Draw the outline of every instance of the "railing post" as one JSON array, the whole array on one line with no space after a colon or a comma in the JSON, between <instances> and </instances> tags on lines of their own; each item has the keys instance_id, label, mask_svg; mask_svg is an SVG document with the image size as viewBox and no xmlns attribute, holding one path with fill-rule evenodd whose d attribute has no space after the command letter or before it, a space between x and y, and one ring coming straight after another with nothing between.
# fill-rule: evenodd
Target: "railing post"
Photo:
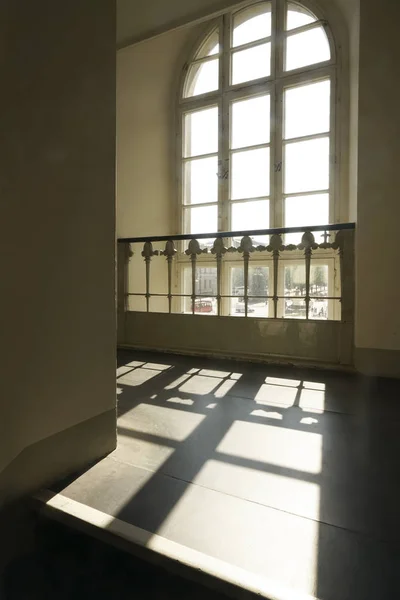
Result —
<instances>
[{"instance_id":1,"label":"railing post","mask_svg":"<svg viewBox=\"0 0 400 600\"><path fill-rule=\"evenodd\" d=\"M168 240L165 246L165 250L161 254L167 257L168 279L168 306L169 310L168 311L170 315L172 311L172 262L174 257L177 252L175 248L174 241Z\"/></svg>"},{"instance_id":2,"label":"railing post","mask_svg":"<svg viewBox=\"0 0 400 600\"><path fill-rule=\"evenodd\" d=\"M211 253L215 255L216 259L217 267L217 306L218 316L221 316L221 281L222 277L221 273L222 269L222 259L223 255L227 252L227 248L225 246L222 238L216 238L214 242L213 247Z\"/></svg>"},{"instance_id":3,"label":"railing post","mask_svg":"<svg viewBox=\"0 0 400 600\"><path fill-rule=\"evenodd\" d=\"M275 234L271 236L270 243L266 248L268 252L272 252L273 259L274 281L274 290L273 294L274 310L274 318L277 318L278 308L278 282L279 262L280 252L286 249L282 243L282 238L280 234Z\"/></svg>"},{"instance_id":4,"label":"railing post","mask_svg":"<svg viewBox=\"0 0 400 600\"><path fill-rule=\"evenodd\" d=\"M151 256L158 255L158 251L153 251L153 247L151 242L144 242L143 250L141 254L144 258L146 271L146 295L145 293L146 301L146 311L149 312L149 303L151 294L150 293L150 272Z\"/></svg>"},{"instance_id":5,"label":"railing post","mask_svg":"<svg viewBox=\"0 0 400 600\"><path fill-rule=\"evenodd\" d=\"M207 248L201 249L198 241L194 238L189 241L188 249L184 253L189 256L191 261L192 273L192 292L191 296L192 302L192 314L196 313L195 312L196 286L196 270L197 256L203 253L207 253Z\"/></svg>"},{"instance_id":6,"label":"railing post","mask_svg":"<svg viewBox=\"0 0 400 600\"><path fill-rule=\"evenodd\" d=\"M248 315L248 275L250 255L255 249L253 245L252 239L248 236L244 236L238 249L238 252L243 253L244 269L244 293L245 313L245 317L249 316Z\"/></svg>"},{"instance_id":7,"label":"railing post","mask_svg":"<svg viewBox=\"0 0 400 600\"><path fill-rule=\"evenodd\" d=\"M123 343L125 340L125 316L129 309L129 299L128 295L129 285L129 263L130 259L133 254L130 243L118 243L117 246L117 337L118 343Z\"/></svg>"},{"instance_id":8,"label":"railing post","mask_svg":"<svg viewBox=\"0 0 400 600\"><path fill-rule=\"evenodd\" d=\"M318 244L316 244L314 236L311 231L307 231L303 234L301 242L298 246L299 250L304 250L305 262L305 268L306 290L305 300L306 308L306 319L309 320L310 290L310 272L311 264L312 250L318 248Z\"/></svg>"}]
</instances>

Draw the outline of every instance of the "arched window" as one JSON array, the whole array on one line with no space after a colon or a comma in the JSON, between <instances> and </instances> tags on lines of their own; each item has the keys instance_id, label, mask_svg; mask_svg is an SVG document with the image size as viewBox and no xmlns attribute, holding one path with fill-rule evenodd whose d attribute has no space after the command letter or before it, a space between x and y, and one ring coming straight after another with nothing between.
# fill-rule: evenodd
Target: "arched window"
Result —
<instances>
[{"instance_id":1,"label":"arched window","mask_svg":"<svg viewBox=\"0 0 400 600\"><path fill-rule=\"evenodd\" d=\"M185 66L180 93L179 107L182 126L179 151L180 169L181 229L186 233L199 233L216 231L325 224L339 220L335 213L334 186L336 162L335 137L335 50L327 23L300 4L277 0L273 2L260 2L227 14L217 21L202 41L191 61Z\"/></svg>"}]
</instances>

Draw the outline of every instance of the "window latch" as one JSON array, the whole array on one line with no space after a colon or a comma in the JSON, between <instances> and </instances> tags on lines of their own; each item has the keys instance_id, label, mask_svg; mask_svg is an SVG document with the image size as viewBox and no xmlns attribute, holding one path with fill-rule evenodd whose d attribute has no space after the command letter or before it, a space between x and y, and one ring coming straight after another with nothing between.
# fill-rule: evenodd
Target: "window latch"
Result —
<instances>
[{"instance_id":1,"label":"window latch","mask_svg":"<svg viewBox=\"0 0 400 600\"><path fill-rule=\"evenodd\" d=\"M277 172L281 172L282 166L282 162L280 161L274 164L274 171Z\"/></svg>"},{"instance_id":2,"label":"window latch","mask_svg":"<svg viewBox=\"0 0 400 600\"><path fill-rule=\"evenodd\" d=\"M218 172L216 174L219 180L224 180L228 179L229 173L229 169L225 168L220 168Z\"/></svg>"}]
</instances>

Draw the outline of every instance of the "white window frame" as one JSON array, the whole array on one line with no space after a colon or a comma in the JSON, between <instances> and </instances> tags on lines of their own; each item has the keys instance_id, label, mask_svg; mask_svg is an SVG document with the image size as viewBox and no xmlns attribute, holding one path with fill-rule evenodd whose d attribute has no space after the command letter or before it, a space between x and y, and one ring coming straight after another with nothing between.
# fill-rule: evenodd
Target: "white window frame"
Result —
<instances>
[{"instance_id":1,"label":"white window frame","mask_svg":"<svg viewBox=\"0 0 400 600\"><path fill-rule=\"evenodd\" d=\"M230 163L229 137L230 133L229 112L230 103L235 100L269 92L271 101L271 133L269 146L271 150L270 169L270 205L269 224L271 228L284 226L283 164L282 158L284 143L282 134L283 114L283 92L284 88L329 78L331 83L330 114L329 223L345 221L342 215L339 196L340 136L338 69L337 53L331 29L316 7L304 2L295 2L313 13L318 18L316 22L285 32L284 27L286 0L272 0L271 75L257 80L230 86L230 37L233 26L233 14L245 8L266 2L244 2L213 21L197 43L183 69L179 87L177 118L176 155L177 172L176 176L178 203L178 231L190 234L183 215L191 208L185 208L183 201L183 121L185 113L217 105L219 110L218 153L220 169L229 171ZM331 54L330 60L289 71L284 71L284 49L283 36L288 36L312 29L318 25L323 25L329 42ZM219 28L220 52L209 59L219 58L219 90L188 98L182 97L188 71L200 47L216 28ZM230 215L230 207L233 201L229 200L229 179L220 180L218 188L218 231L231 230ZM275 166L280 163L283 167L280 172L275 173Z\"/></svg>"}]
</instances>

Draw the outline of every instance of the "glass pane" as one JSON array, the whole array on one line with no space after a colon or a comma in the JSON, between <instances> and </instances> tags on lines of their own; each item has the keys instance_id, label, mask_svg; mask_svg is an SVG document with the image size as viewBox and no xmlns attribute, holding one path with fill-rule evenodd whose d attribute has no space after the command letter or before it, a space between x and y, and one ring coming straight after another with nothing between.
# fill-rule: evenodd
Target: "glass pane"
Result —
<instances>
[{"instance_id":1,"label":"glass pane","mask_svg":"<svg viewBox=\"0 0 400 600\"><path fill-rule=\"evenodd\" d=\"M269 229L269 200L261 200L259 201L252 201L241 203L235 203L231 205L231 227L233 231L241 231L256 229ZM259 244L267 243L267 236L254 236L253 241ZM241 241L238 237L236 241Z\"/></svg>"},{"instance_id":2,"label":"glass pane","mask_svg":"<svg viewBox=\"0 0 400 600\"><path fill-rule=\"evenodd\" d=\"M233 47L239 46L251 42L267 37L271 36L271 5L263 3L249 7L235 14L233 18Z\"/></svg>"},{"instance_id":3,"label":"glass pane","mask_svg":"<svg viewBox=\"0 0 400 600\"><path fill-rule=\"evenodd\" d=\"M197 267L196 272L196 288L195 293L199 296L217 296L217 271L216 267Z\"/></svg>"},{"instance_id":4,"label":"glass pane","mask_svg":"<svg viewBox=\"0 0 400 600\"><path fill-rule=\"evenodd\" d=\"M232 57L232 83L233 85L269 76L271 72L271 43L266 43L255 47L240 51L234 53Z\"/></svg>"},{"instance_id":5,"label":"glass pane","mask_svg":"<svg viewBox=\"0 0 400 600\"><path fill-rule=\"evenodd\" d=\"M310 30L296 34L287 37L286 50L286 61L285 70L291 70L325 61L330 59L330 49L329 42L323 27L319 26Z\"/></svg>"},{"instance_id":6,"label":"glass pane","mask_svg":"<svg viewBox=\"0 0 400 600\"><path fill-rule=\"evenodd\" d=\"M269 186L270 152L269 148L258 149L233 153L231 157L231 199L239 199L260 197L269 195Z\"/></svg>"},{"instance_id":7,"label":"glass pane","mask_svg":"<svg viewBox=\"0 0 400 600\"><path fill-rule=\"evenodd\" d=\"M284 296L291 296L291 298L284 301L284 317L289 318L306 318L306 309L304 297L306 292L305 275L305 264L300 264L298 265L290 265L284 267Z\"/></svg>"},{"instance_id":8,"label":"glass pane","mask_svg":"<svg viewBox=\"0 0 400 600\"><path fill-rule=\"evenodd\" d=\"M219 29L215 29L208 37L202 45L196 55L196 59L202 58L213 55L218 54L219 50Z\"/></svg>"},{"instance_id":9,"label":"glass pane","mask_svg":"<svg viewBox=\"0 0 400 600\"><path fill-rule=\"evenodd\" d=\"M196 64L190 66L185 86L184 97L190 97L206 93L217 90L219 86L219 58Z\"/></svg>"},{"instance_id":10,"label":"glass pane","mask_svg":"<svg viewBox=\"0 0 400 600\"><path fill-rule=\"evenodd\" d=\"M309 196L296 196L285 199L285 227L291 227L315 225L324 225L329 223L329 194L317 194ZM285 244L299 244L301 241L302 233L285 234ZM316 243L323 242L322 232L314 232Z\"/></svg>"},{"instance_id":11,"label":"glass pane","mask_svg":"<svg viewBox=\"0 0 400 600\"><path fill-rule=\"evenodd\" d=\"M216 267L197 267L195 278L195 293L197 297L194 304L196 314L213 315L217 315L217 303L216 299L217 289L217 271ZM192 295L192 268L185 267L183 277L183 293L186 295ZM183 298L184 312L192 312L192 298Z\"/></svg>"},{"instance_id":12,"label":"glass pane","mask_svg":"<svg viewBox=\"0 0 400 600\"><path fill-rule=\"evenodd\" d=\"M318 19L304 8L299 5L293 3L289 3L287 8L286 23L286 29L289 30L309 24L314 22Z\"/></svg>"},{"instance_id":13,"label":"glass pane","mask_svg":"<svg viewBox=\"0 0 400 600\"><path fill-rule=\"evenodd\" d=\"M313 265L312 263L310 271L310 296L315 296L310 301L309 318L316 319L328 319L328 300L323 300L324 296L328 296L328 265L320 264L322 265Z\"/></svg>"},{"instance_id":14,"label":"glass pane","mask_svg":"<svg viewBox=\"0 0 400 600\"><path fill-rule=\"evenodd\" d=\"M269 287L269 268L262 266L249 266L248 297L248 316L259 317L268 317L268 300L260 297L268 296L270 292ZM245 315L244 294L244 274L243 267L233 267L231 270L231 286L230 295L234 296L230 301L230 315L241 316Z\"/></svg>"},{"instance_id":15,"label":"glass pane","mask_svg":"<svg viewBox=\"0 0 400 600\"><path fill-rule=\"evenodd\" d=\"M207 109L189 113L184 116L184 124L185 156L193 156L218 152L218 107L213 107Z\"/></svg>"},{"instance_id":16,"label":"glass pane","mask_svg":"<svg viewBox=\"0 0 400 600\"><path fill-rule=\"evenodd\" d=\"M248 297L248 317L264 318L268 318L268 310L269 306L268 303L268 299L262 300L264 299Z\"/></svg>"},{"instance_id":17,"label":"glass pane","mask_svg":"<svg viewBox=\"0 0 400 600\"><path fill-rule=\"evenodd\" d=\"M324 297L328 296L328 264L311 264L310 273L310 296Z\"/></svg>"},{"instance_id":18,"label":"glass pane","mask_svg":"<svg viewBox=\"0 0 400 600\"><path fill-rule=\"evenodd\" d=\"M292 138L327 132L330 130L330 80L319 81L319 82L291 88L285 90L284 97L284 120L285 138Z\"/></svg>"},{"instance_id":19,"label":"glass pane","mask_svg":"<svg viewBox=\"0 0 400 600\"><path fill-rule=\"evenodd\" d=\"M285 193L291 193L329 189L329 137L315 139L301 142L289 143L285 145L284 180Z\"/></svg>"},{"instance_id":20,"label":"glass pane","mask_svg":"<svg viewBox=\"0 0 400 600\"><path fill-rule=\"evenodd\" d=\"M269 142L270 136L270 95L266 95L238 101L232 103L231 122L231 148L238 148L260 144Z\"/></svg>"},{"instance_id":21,"label":"glass pane","mask_svg":"<svg viewBox=\"0 0 400 600\"><path fill-rule=\"evenodd\" d=\"M187 161L184 166L184 200L185 204L196 204L212 202L217 202L218 198L218 158L217 156Z\"/></svg>"},{"instance_id":22,"label":"glass pane","mask_svg":"<svg viewBox=\"0 0 400 600\"><path fill-rule=\"evenodd\" d=\"M205 207L198 207L189 209L189 233L193 234L202 233L212 233L217 232L218 224L218 211L217 206L207 206ZM212 243L215 240L211 240Z\"/></svg>"}]
</instances>

